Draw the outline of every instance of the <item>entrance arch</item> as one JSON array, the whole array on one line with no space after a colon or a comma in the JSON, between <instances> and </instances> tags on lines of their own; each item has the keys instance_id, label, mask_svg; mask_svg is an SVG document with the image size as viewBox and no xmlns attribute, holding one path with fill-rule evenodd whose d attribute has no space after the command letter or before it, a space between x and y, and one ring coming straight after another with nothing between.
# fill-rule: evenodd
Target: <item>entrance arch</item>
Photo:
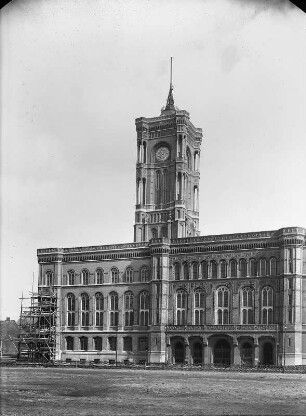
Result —
<instances>
[{"instance_id":1,"label":"entrance arch","mask_svg":"<svg viewBox=\"0 0 306 416\"><path fill-rule=\"evenodd\" d=\"M249 342L244 342L241 349L241 356L242 364L249 366L252 366L253 364L253 348L251 343Z\"/></svg>"},{"instance_id":2,"label":"entrance arch","mask_svg":"<svg viewBox=\"0 0 306 416\"><path fill-rule=\"evenodd\" d=\"M225 365L230 365L231 361L231 347L228 341L224 339L223 339L216 341L216 342L214 346L214 364Z\"/></svg>"},{"instance_id":3,"label":"entrance arch","mask_svg":"<svg viewBox=\"0 0 306 416\"><path fill-rule=\"evenodd\" d=\"M198 364L202 364L202 350L203 352L202 344L200 342L196 342L193 346L193 364L198 365Z\"/></svg>"},{"instance_id":4,"label":"entrance arch","mask_svg":"<svg viewBox=\"0 0 306 416\"><path fill-rule=\"evenodd\" d=\"M266 342L263 346L263 351L262 358L263 356L262 364L265 365L272 365L274 364L273 353L273 346L270 342Z\"/></svg>"},{"instance_id":5,"label":"entrance arch","mask_svg":"<svg viewBox=\"0 0 306 416\"><path fill-rule=\"evenodd\" d=\"M184 363L185 357L185 350L184 346L182 342L177 342L175 345L174 351L174 355L175 363L179 364Z\"/></svg>"}]
</instances>

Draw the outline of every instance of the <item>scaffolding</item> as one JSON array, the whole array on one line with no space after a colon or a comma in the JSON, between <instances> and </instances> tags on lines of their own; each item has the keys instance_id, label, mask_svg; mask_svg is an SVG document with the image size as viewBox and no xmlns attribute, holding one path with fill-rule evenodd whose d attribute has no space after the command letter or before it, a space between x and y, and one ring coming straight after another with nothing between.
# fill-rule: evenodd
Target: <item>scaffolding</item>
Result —
<instances>
[{"instance_id":1,"label":"scaffolding","mask_svg":"<svg viewBox=\"0 0 306 416\"><path fill-rule=\"evenodd\" d=\"M46 288L41 288L38 293L30 292L30 298L25 298L22 294L21 303L20 319L19 324L20 332L18 344L18 359L30 362L53 362L55 358L56 338L57 295L51 286ZM30 306L24 306L24 301L30 304Z\"/></svg>"}]
</instances>

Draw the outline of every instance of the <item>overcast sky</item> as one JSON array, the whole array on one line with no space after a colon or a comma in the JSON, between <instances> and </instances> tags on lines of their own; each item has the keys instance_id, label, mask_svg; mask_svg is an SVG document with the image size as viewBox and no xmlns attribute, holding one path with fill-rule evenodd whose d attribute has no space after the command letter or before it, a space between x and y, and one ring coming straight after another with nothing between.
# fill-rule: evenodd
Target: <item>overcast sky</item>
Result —
<instances>
[{"instance_id":1,"label":"overcast sky","mask_svg":"<svg viewBox=\"0 0 306 416\"><path fill-rule=\"evenodd\" d=\"M1 317L18 318L22 291L26 296L31 289L33 274L37 285L37 248L75 246L133 242L136 146L135 118L158 116L168 94L170 56L174 57L173 75L175 103L179 108L189 111L194 125L203 129L200 194L200 229L202 235L279 229L285 226L306 226L305 168L306 94L305 14L288 1L208 0L144 1L25 0L12 2L1 11L1 117L1 179L2 205L1 228Z\"/></svg>"}]
</instances>

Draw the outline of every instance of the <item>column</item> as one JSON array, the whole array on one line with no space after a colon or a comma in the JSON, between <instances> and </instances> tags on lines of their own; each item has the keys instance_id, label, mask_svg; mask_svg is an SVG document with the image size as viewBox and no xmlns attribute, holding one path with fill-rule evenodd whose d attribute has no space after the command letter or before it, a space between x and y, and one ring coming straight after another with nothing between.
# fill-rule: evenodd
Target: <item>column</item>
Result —
<instances>
[{"instance_id":1,"label":"column","mask_svg":"<svg viewBox=\"0 0 306 416\"><path fill-rule=\"evenodd\" d=\"M241 360L239 348L237 340L234 339L233 342L233 352L234 360L233 364L235 365L239 365L241 364Z\"/></svg>"},{"instance_id":2,"label":"column","mask_svg":"<svg viewBox=\"0 0 306 416\"><path fill-rule=\"evenodd\" d=\"M170 342L168 342L167 345L167 363L165 364L170 364L171 366L172 362L172 350Z\"/></svg>"},{"instance_id":3,"label":"column","mask_svg":"<svg viewBox=\"0 0 306 416\"><path fill-rule=\"evenodd\" d=\"M209 357L210 359L209 354L208 344L207 340L203 340L203 344L202 357L202 366L206 365L204 364L209 364L210 362Z\"/></svg>"},{"instance_id":4,"label":"column","mask_svg":"<svg viewBox=\"0 0 306 416\"><path fill-rule=\"evenodd\" d=\"M254 365L256 368L259 364L259 347L258 340L256 339L254 339Z\"/></svg>"},{"instance_id":5,"label":"column","mask_svg":"<svg viewBox=\"0 0 306 416\"><path fill-rule=\"evenodd\" d=\"M189 341L185 342L185 363L186 361L189 366L191 362L190 350L190 346L188 342Z\"/></svg>"}]
</instances>

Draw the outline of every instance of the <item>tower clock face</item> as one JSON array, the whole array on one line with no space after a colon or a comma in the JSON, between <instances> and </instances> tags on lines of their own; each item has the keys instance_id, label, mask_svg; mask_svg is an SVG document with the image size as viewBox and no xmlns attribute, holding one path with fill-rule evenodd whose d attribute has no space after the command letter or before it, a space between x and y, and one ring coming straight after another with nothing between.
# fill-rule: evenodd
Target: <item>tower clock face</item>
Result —
<instances>
[{"instance_id":1,"label":"tower clock face","mask_svg":"<svg viewBox=\"0 0 306 416\"><path fill-rule=\"evenodd\" d=\"M170 153L168 148L166 147L160 147L156 152L156 159L159 161L164 161L168 159Z\"/></svg>"}]
</instances>

